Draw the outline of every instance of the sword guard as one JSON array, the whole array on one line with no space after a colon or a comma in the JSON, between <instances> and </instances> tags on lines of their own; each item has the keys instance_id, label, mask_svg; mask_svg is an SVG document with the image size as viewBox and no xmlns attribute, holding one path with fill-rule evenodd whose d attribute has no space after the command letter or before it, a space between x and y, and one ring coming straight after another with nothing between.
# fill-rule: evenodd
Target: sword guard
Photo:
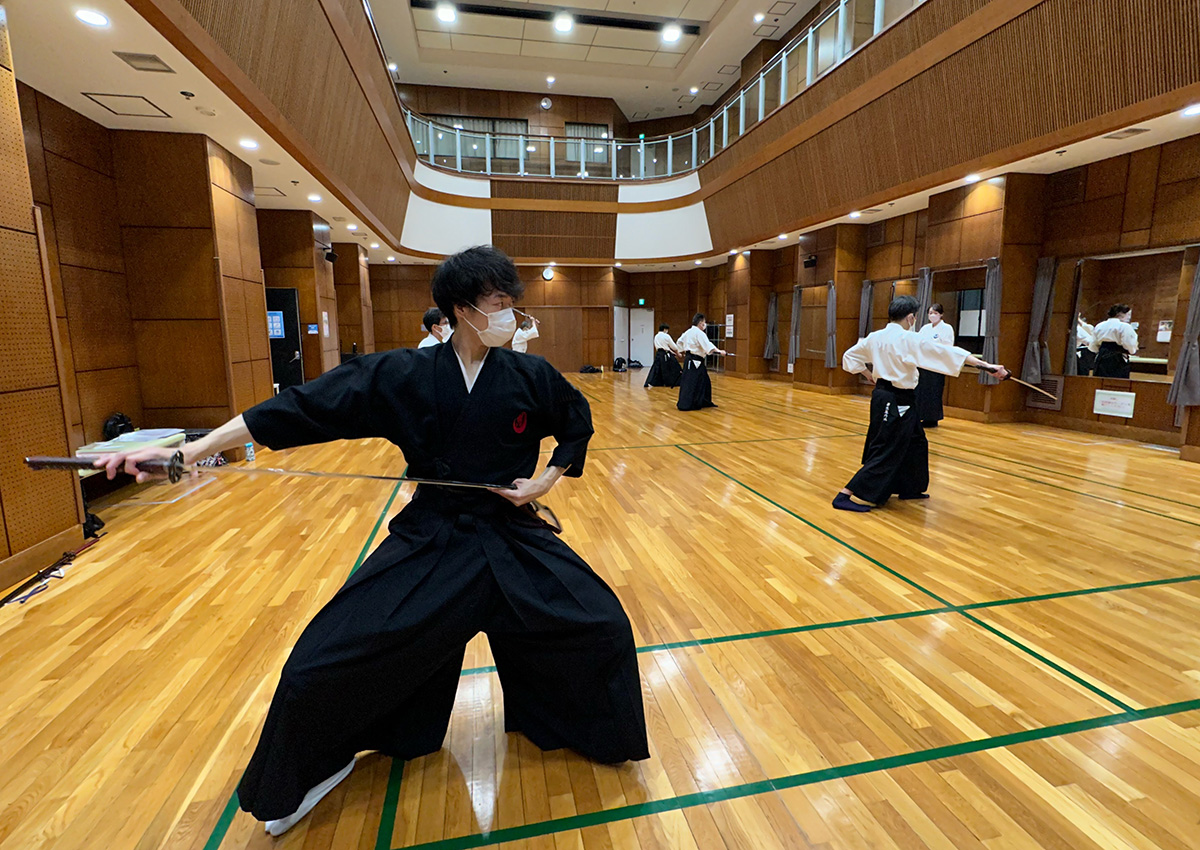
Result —
<instances>
[{"instance_id":1,"label":"sword guard","mask_svg":"<svg viewBox=\"0 0 1200 850\"><path fill-rule=\"evenodd\" d=\"M184 472L184 460L182 450L175 452L167 462L165 470L170 483L177 483L182 479Z\"/></svg>"}]
</instances>

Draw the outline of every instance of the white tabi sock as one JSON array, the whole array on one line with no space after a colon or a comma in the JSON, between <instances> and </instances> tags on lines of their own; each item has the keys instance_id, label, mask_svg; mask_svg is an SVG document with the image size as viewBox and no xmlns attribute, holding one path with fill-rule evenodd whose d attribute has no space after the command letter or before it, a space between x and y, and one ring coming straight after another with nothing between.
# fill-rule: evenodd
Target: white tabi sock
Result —
<instances>
[{"instance_id":1,"label":"white tabi sock","mask_svg":"<svg viewBox=\"0 0 1200 850\"><path fill-rule=\"evenodd\" d=\"M297 823L315 807L319 801L351 773L355 765L355 758L351 762L337 773L310 789L306 794L297 810L292 814L284 818L265 822L264 826L266 832L273 836L280 836Z\"/></svg>"}]
</instances>

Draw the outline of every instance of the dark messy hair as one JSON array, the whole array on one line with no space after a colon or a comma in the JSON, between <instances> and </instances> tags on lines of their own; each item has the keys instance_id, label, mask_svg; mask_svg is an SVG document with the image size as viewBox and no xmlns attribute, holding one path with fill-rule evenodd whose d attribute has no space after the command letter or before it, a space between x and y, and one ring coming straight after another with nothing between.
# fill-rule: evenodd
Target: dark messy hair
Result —
<instances>
[{"instance_id":1,"label":"dark messy hair","mask_svg":"<svg viewBox=\"0 0 1200 850\"><path fill-rule=\"evenodd\" d=\"M1113 304L1108 311L1108 317L1113 318L1125 313L1132 311L1130 305L1126 304Z\"/></svg>"},{"instance_id":2,"label":"dark messy hair","mask_svg":"<svg viewBox=\"0 0 1200 850\"><path fill-rule=\"evenodd\" d=\"M692 325L697 326L701 322L706 320L705 314L697 312L694 316L692 320Z\"/></svg>"},{"instance_id":3,"label":"dark messy hair","mask_svg":"<svg viewBox=\"0 0 1200 850\"><path fill-rule=\"evenodd\" d=\"M911 314L915 314L919 308L919 302L914 296L902 295L895 298L890 304L888 310L888 316L890 321L898 322Z\"/></svg>"},{"instance_id":4,"label":"dark messy hair","mask_svg":"<svg viewBox=\"0 0 1200 850\"><path fill-rule=\"evenodd\" d=\"M512 261L505 253L491 246L486 245L469 248L446 258L435 271L431 283L432 297L453 328L456 324L455 306L473 306L480 297L496 292L508 295L516 300L523 294L524 286Z\"/></svg>"},{"instance_id":5,"label":"dark messy hair","mask_svg":"<svg viewBox=\"0 0 1200 850\"><path fill-rule=\"evenodd\" d=\"M422 322L427 331L431 332L434 327L440 324L444 317L443 311L436 307L427 310L424 314Z\"/></svg>"},{"instance_id":6,"label":"dark messy hair","mask_svg":"<svg viewBox=\"0 0 1200 850\"><path fill-rule=\"evenodd\" d=\"M669 330L669 324L663 323L664 324L660 324L658 330L661 331L665 331Z\"/></svg>"},{"instance_id":7,"label":"dark messy hair","mask_svg":"<svg viewBox=\"0 0 1200 850\"><path fill-rule=\"evenodd\" d=\"M930 310L936 312L940 315L944 315L944 309L943 305L939 302L935 302L930 306Z\"/></svg>"}]
</instances>

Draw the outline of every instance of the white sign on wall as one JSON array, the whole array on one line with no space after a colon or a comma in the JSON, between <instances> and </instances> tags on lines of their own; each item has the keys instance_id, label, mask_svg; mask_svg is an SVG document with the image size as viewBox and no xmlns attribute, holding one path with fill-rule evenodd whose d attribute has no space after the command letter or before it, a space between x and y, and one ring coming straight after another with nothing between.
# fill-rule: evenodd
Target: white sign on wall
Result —
<instances>
[{"instance_id":1,"label":"white sign on wall","mask_svg":"<svg viewBox=\"0 0 1200 850\"><path fill-rule=\"evenodd\" d=\"M1130 392L1110 391L1097 389L1095 393L1093 413L1128 418L1133 416L1136 397L1136 393Z\"/></svg>"},{"instance_id":2,"label":"white sign on wall","mask_svg":"<svg viewBox=\"0 0 1200 850\"><path fill-rule=\"evenodd\" d=\"M322 311L323 336L328 338L330 334L329 325L329 315L327 311Z\"/></svg>"},{"instance_id":3,"label":"white sign on wall","mask_svg":"<svg viewBox=\"0 0 1200 850\"><path fill-rule=\"evenodd\" d=\"M734 314L727 312L725 322L725 339L731 339L734 337Z\"/></svg>"}]
</instances>

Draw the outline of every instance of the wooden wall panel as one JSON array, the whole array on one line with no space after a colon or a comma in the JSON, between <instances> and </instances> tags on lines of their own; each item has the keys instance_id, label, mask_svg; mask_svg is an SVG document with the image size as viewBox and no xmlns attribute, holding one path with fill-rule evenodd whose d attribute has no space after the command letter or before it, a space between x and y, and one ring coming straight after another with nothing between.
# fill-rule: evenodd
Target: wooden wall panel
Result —
<instances>
[{"instance_id":1,"label":"wooden wall panel","mask_svg":"<svg viewBox=\"0 0 1200 850\"><path fill-rule=\"evenodd\" d=\"M134 327L139 369L142 374L143 402L146 408L224 407L228 413L229 408L223 340L220 320L182 320L170 322L137 322ZM181 345L179 340L187 340L188 345Z\"/></svg>"},{"instance_id":2,"label":"wooden wall panel","mask_svg":"<svg viewBox=\"0 0 1200 850\"><path fill-rule=\"evenodd\" d=\"M554 259L559 258L614 257L615 253L616 213L604 213L492 210L493 244L511 256Z\"/></svg>"},{"instance_id":3,"label":"wooden wall panel","mask_svg":"<svg viewBox=\"0 0 1200 850\"><path fill-rule=\"evenodd\" d=\"M293 288L298 291L305 380L311 380L340 364L337 303L332 264L325 259L326 249L331 245L329 224L311 211L257 210L257 229L264 282L267 287ZM312 335L305 332L305 325L318 325L318 334ZM329 336L324 334L327 325Z\"/></svg>"},{"instance_id":4,"label":"wooden wall panel","mask_svg":"<svg viewBox=\"0 0 1200 850\"><path fill-rule=\"evenodd\" d=\"M156 319L219 318L219 302L213 260L216 250L211 227L199 228L139 227L122 229L130 312L133 319Z\"/></svg>"},{"instance_id":5,"label":"wooden wall panel","mask_svg":"<svg viewBox=\"0 0 1200 850\"><path fill-rule=\"evenodd\" d=\"M212 216L206 205L196 202L208 189L206 138L202 135L154 132L116 131L113 135L113 159L120 212L120 224L124 226L157 227L212 228Z\"/></svg>"},{"instance_id":6,"label":"wooden wall panel","mask_svg":"<svg viewBox=\"0 0 1200 850\"><path fill-rule=\"evenodd\" d=\"M132 416L131 411L144 411L139 380L139 370L134 366L120 368L84 371L78 373L77 379L81 426L85 443L99 442L104 439L102 427L105 420L114 413L122 412ZM135 423L140 427L145 427L145 420L140 415Z\"/></svg>"},{"instance_id":7,"label":"wooden wall panel","mask_svg":"<svg viewBox=\"0 0 1200 850\"><path fill-rule=\"evenodd\" d=\"M62 272L72 350L77 371L136 366L137 358L132 342L130 308L123 275L72 266L63 266Z\"/></svg>"},{"instance_id":8,"label":"wooden wall panel","mask_svg":"<svg viewBox=\"0 0 1200 850\"><path fill-rule=\"evenodd\" d=\"M610 98L586 97L552 93L553 107L548 111L540 107L541 93L406 84L397 86L400 97L407 107L419 113L455 116L527 120L531 134L563 136L566 122L604 124L615 137L624 138L629 125L616 103Z\"/></svg>"},{"instance_id":9,"label":"wooden wall panel","mask_svg":"<svg viewBox=\"0 0 1200 850\"><path fill-rule=\"evenodd\" d=\"M96 172L47 151L46 159L57 233L59 257L62 264L118 273L124 272L116 197L115 181L108 175Z\"/></svg>"}]
</instances>

